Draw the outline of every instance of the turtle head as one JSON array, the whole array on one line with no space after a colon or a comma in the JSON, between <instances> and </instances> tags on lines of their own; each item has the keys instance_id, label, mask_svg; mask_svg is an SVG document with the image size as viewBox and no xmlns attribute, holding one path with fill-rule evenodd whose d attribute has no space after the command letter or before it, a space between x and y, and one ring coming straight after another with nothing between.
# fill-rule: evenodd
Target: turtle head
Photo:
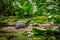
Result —
<instances>
[{"instance_id":1,"label":"turtle head","mask_svg":"<svg viewBox=\"0 0 60 40\"><path fill-rule=\"evenodd\" d=\"M28 24L32 21L30 20L25 23L27 25L30 25Z\"/></svg>"}]
</instances>

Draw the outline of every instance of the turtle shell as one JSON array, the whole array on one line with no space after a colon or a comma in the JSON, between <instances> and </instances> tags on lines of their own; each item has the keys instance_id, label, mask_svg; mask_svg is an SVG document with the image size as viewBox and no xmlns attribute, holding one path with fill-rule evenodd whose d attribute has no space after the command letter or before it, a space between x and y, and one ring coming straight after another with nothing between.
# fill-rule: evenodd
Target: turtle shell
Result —
<instances>
[{"instance_id":1,"label":"turtle shell","mask_svg":"<svg viewBox=\"0 0 60 40\"><path fill-rule=\"evenodd\" d=\"M22 20L20 20L15 23L26 23L26 21Z\"/></svg>"},{"instance_id":2,"label":"turtle shell","mask_svg":"<svg viewBox=\"0 0 60 40\"><path fill-rule=\"evenodd\" d=\"M16 22L15 27L17 29L21 28L26 27L26 21L20 20Z\"/></svg>"},{"instance_id":3,"label":"turtle shell","mask_svg":"<svg viewBox=\"0 0 60 40\"><path fill-rule=\"evenodd\" d=\"M21 28L26 27L25 23L21 23L23 22L16 24L15 28L17 29Z\"/></svg>"}]
</instances>

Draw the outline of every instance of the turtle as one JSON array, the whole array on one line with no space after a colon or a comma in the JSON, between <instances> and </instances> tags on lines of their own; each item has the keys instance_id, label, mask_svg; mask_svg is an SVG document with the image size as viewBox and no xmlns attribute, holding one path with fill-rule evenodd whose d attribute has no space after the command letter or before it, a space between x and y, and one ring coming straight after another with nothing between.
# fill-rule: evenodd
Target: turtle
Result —
<instances>
[{"instance_id":1,"label":"turtle","mask_svg":"<svg viewBox=\"0 0 60 40\"><path fill-rule=\"evenodd\" d=\"M29 26L29 22L32 20L27 21L27 22L22 20L18 20L20 21L17 21L14 25L16 29L24 28L28 26Z\"/></svg>"}]
</instances>

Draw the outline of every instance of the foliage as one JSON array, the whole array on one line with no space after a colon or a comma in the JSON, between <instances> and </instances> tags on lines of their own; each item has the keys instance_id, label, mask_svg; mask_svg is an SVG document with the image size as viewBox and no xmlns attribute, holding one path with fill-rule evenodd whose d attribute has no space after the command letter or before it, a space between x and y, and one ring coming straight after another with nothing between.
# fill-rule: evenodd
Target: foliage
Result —
<instances>
[{"instance_id":1,"label":"foliage","mask_svg":"<svg viewBox=\"0 0 60 40\"><path fill-rule=\"evenodd\" d=\"M36 20L36 22L33 22L36 23L37 22L37 23L41 23L42 24L42 23L47 23L50 22L53 23L54 20L53 18L48 18L49 16L51 16L51 15L60 15L60 12L59 9L60 9L59 7L60 7L59 5L60 3L59 3L59 0L51 0L51 1L50 0L0 0L0 15L4 17L1 17L0 19L2 18L3 19L5 20L7 17L9 17L8 19L8 22L10 17L9 16L12 16L13 17L13 16L17 16L17 18L15 17L17 20L21 18L29 18L29 17L33 17L34 20ZM36 18L34 19L34 17L36 17L36 16L45 16L43 17L42 21L41 18ZM48 22L47 22L47 18L48 18ZM8 16L6 17L6 16ZM46 17L46 19L45 18ZM6 18L5 18L6 17ZM59 19L58 19L59 20ZM45 21L44 21L45 20Z\"/></svg>"},{"instance_id":2,"label":"foliage","mask_svg":"<svg viewBox=\"0 0 60 40\"><path fill-rule=\"evenodd\" d=\"M0 24L2 22L6 22L10 24L13 22L14 22L21 19L22 18L27 21L28 20L32 20L31 23L35 23L42 24L51 23L51 24L55 23L60 24L60 0L0 0ZM24 35L20 35L20 33L18 33L18 37L15 37L15 39L13 37L14 40L17 39L15 40L21 40L27 39L25 40L30 40L26 38L28 37ZM41 31L43 30L33 29L33 33L37 34L46 35L46 31L45 33L46 30ZM55 37L53 36L49 37L51 36L46 36L46 39L45 40L53 40L51 39ZM49 30L47 32L53 33L56 31L52 30L54 31ZM59 28L60 30L60 25L58 25L59 30L58 28L59 32L60 31ZM23 36L25 38L23 39ZM27 19L26 20L26 18L27 18ZM3 25L3 24L2 23L2 25ZM20 38L21 38L22 39L20 39ZM47 39L47 38L48 38L49 39Z\"/></svg>"},{"instance_id":3,"label":"foliage","mask_svg":"<svg viewBox=\"0 0 60 40\"><path fill-rule=\"evenodd\" d=\"M44 35L45 37L46 33L46 29L40 29L40 30L36 28L33 28L32 31L34 34L40 35Z\"/></svg>"},{"instance_id":4,"label":"foliage","mask_svg":"<svg viewBox=\"0 0 60 40\"><path fill-rule=\"evenodd\" d=\"M44 23L45 25L48 21L48 18L43 16L36 16L38 17L33 17L32 21L30 22L32 23L43 24Z\"/></svg>"},{"instance_id":5,"label":"foliage","mask_svg":"<svg viewBox=\"0 0 60 40\"><path fill-rule=\"evenodd\" d=\"M34 27L32 30L32 31L34 34L45 35L48 33L50 33L53 35L55 33L56 29L55 30L49 29L37 28ZM47 34L49 35L51 34Z\"/></svg>"},{"instance_id":6,"label":"foliage","mask_svg":"<svg viewBox=\"0 0 60 40\"><path fill-rule=\"evenodd\" d=\"M60 23L60 16L58 14L55 18L56 22L59 23Z\"/></svg>"},{"instance_id":7,"label":"foliage","mask_svg":"<svg viewBox=\"0 0 60 40\"><path fill-rule=\"evenodd\" d=\"M2 38L0 37L0 39L9 40L32 40L32 38L33 34L30 32L18 32L14 33L15 32L11 33L0 33L1 35L0 36L3 36L2 37ZM6 38L3 38L4 36Z\"/></svg>"},{"instance_id":8,"label":"foliage","mask_svg":"<svg viewBox=\"0 0 60 40\"><path fill-rule=\"evenodd\" d=\"M34 34L34 35L38 36L39 35L40 36L45 36L43 37L44 39L45 40L55 40L55 36L54 38L55 34L54 36L56 30L47 29L39 28L35 28L35 26L32 30L32 31Z\"/></svg>"},{"instance_id":9,"label":"foliage","mask_svg":"<svg viewBox=\"0 0 60 40\"><path fill-rule=\"evenodd\" d=\"M21 14L24 17L26 14L27 16L30 15L29 17L32 16L33 14L35 14L35 13L39 15L45 15L48 14L49 15L49 14L56 14L57 13L59 14L60 12L59 12L59 0L52 0L51 2L50 0L0 0L0 4L1 6L0 7L1 10L0 10L0 13L1 15L7 15L8 16L8 15L17 15L17 16L20 15L21 18ZM3 14L1 14L2 12ZM35 11L36 10L36 11ZM35 11L35 12L34 12Z\"/></svg>"}]
</instances>

